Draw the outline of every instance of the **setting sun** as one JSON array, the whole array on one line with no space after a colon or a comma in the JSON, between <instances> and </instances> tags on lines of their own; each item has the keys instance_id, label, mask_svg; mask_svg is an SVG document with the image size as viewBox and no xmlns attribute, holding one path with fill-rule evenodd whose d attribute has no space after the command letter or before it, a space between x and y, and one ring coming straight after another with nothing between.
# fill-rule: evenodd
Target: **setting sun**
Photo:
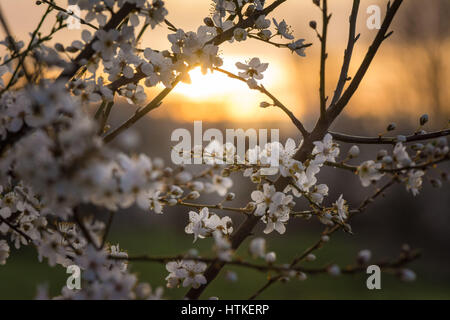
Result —
<instances>
[{"instance_id":1,"label":"setting sun","mask_svg":"<svg viewBox=\"0 0 450 320\"><path fill-rule=\"evenodd\" d=\"M265 113L261 113L259 109L259 104L264 98L260 93L255 90L248 90L247 84L238 80L231 78L224 74L217 71L212 72L210 71L204 75L198 67L190 72L191 80L191 84L181 83L173 90L174 98L182 99L190 105L195 104L196 108L189 108L189 115L184 115L189 118L198 116L200 112L205 117L204 108L206 105L211 107L210 110L216 106L220 105L221 109L226 108L226 118L232 118L237 117L250 119L263 117ZM263 84L268 83L267 88L275 90L285 85L283 82L285 71L282 66L272 62L273 59L267 58L260 58L264 61L270 61L269 67L265 73L265 78ZM237 74L238 70L235 64L239 61L245 62L237 57L224 57L224 62L223 69L231 72ZM217 120L218 113L214 111L214 114L205 114L212 120ZM182 108L178 108L177 114L183 113ZM220 112L220 118L224 119L224 112Z\"/></svg>"}]
</instances>

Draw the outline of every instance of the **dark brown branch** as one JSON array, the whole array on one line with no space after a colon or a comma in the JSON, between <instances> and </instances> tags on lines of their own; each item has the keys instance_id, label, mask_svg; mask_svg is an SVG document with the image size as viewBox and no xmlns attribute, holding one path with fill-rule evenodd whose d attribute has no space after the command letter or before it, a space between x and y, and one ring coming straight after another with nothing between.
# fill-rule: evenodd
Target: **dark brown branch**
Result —
<instances>
[{"instance_id":1,"label":"dark brown branch","mask_svg":"<svg viewBox=\"0 0 450 320\"><path fill-rule=\"evenodd\" d=\"M152 110L157 108L161 105L162 101L173 89L181 79L180 75L172 84L171 88L166 88L161 91L154 99L143 108L138 110L134 115L127 120L125 122L112 132L108 134L104 137L104 142L107 143L111 142L114 138L127 129Z\"/></svg>"},{"instance_id":2,"label":"dark brown branch","mask_svg":"<svg viewBox=\"0 0 450 320\"><path fill-rule=\"evenodd\" d=\"M89 230L86 227L80 216L78 209L78 207L77 207L73 209L74 213L73 215L75 221L79 227L87 241L91 244L98 250L100 249L98 245L94 240L91 235Z\"/></svg>"},{"instance_id":3,"label":"dark brown branch","mask_svg":"<svg viewBox=\"0 0 450 320\"><path fill-rule=\"evenodd\" d=\"M13 230L19 234L23 237L30 243L34 242L33 241L32 238L25 233L16 226L15 226L6 219L1 216L0 217L0 222L4 223L10 227Z\"/></svg>"},{"instance_id":4,"label":"dark brown branch","mask_svg":"<svg viewBox=\"0 0 450 320\"><path fill-rule=\"evenodd\" d=\"M415 165L407 166L399 168L381 168L377 171L384 173L397 173L406 171L411 170L424 170L428 168L436 165L443 162L450 160L450 155L447 155L440 158L431 160L421 163ZM331 167L338 168L346 170L353 172L358 172L358 166L347 165L347 164L336 162L332 162L326 161L324 164Z\"/></svg>"},{"instance_id":5,"label":"dark brown branch","mask_svg":"<svg viewBox=\"0 0 450 320\"><path fill-rule=\"evenodd\" d=\"M76 19L80 21L80 24L86 25L96 30L98 30L98 27L88 22L82 18L74 14L74 12L71 12L61 7L50 1L46 0L39 0L47 4L53 8L57 10L65 13L70 16L72 16Z\"/></svg>"},{"instance_id":6,"label":"dark brown branch","mask_svg":"<svg viewBox=\"0 0 450 320\"><path fill-rule=\"evenodd\" d=\"M335 105L331 105L326 115L331 119L335 119L342 111L348 103L353 95L355 93L372 62L379 48L384 40L388 37L387 32L403 0L394 0L392 5L388 4L386 15L382 24L374 40L368 50L358 70L348 87L344 92L341 98L337 101Z\"/></svg>"},{"instance_id":7,"label":"dark brown branch","mask_svg":"<svg viewBox=\"0 0 450 320\"><path fill-rule=\"evenodd\" d=\"M356 136L339 133L330 131L329 133L333 136L333 139L339 141L348 143L369 144L395 144L398 142L396 137L384 137L380 136L376 137L370 137ZM421 134L420 133L411 135L405 137L405 142L411 142L420 141L437 138L450 135L450 129L446 129L444 130Z\"/></svg>"},{"instance_id":8,"label":"dark brown branch","mask_svg":"<svg viewBox=\"0 0 450 320\"><path fill-rule=\"evenodd\" d=\"M356 30L356 24L359 6L360 4L360 0L353 0L353 4L351 14L349 20L349 34L347 46L345 50L343 63L340 74L337 86L332 99L331 106L335 104L341 96L344 86L348 79L348 72L352 56L354 46L356 41L358 40L359 36L355 36Z\"/></svg>"},{"instance_id":9,"label":"dark brown branch","mask_svg":"<svg viewBox=\"0 0 450 320\"><path fill-rule=\"evenodd\" d=\"M254 89L259 91L268 97L272 100L274 106L279 107L291 120L296 127L297 127L304 137L310 133L306 129L302 123L286 106L267 90L263 85L259 85ZM243 78L230 72L220 68L214 68L214 70L218 71L227 75L228 77L239 80L246 83L247 81Z\"/></svg>"},{"instance_id":10,"label":"dark brown branch","mask_svg":"<svg viewBox=\"0 0 450 320\"><path fill-rule=\"evenodd\" d=\"M402 252L396 260L392 261L382 261L371 264L377 265L382 271L387 272L391 271L396 271L402 268L406 265L410 263L419 258L420 258L421 254L420 250L413 250L415 251ZM368 264L353 264L345 267L341 269L341 274L354 274L362 272L366 272ZM266 290L274 283L280 280L283 276L278 275L270 279L269 279L265 285L256 291L248 300L253 300L256 298ZM328 272L328 266L325 267L316 269L314 270L318 272L310 273L311 274L315 274ZM292 269L296 270L297 268Z\"/></svg>"},{"instance_id":11,"label":"dark brown branch","mask_svg":"<svg viewBox=\"0 0 450 320\"><path fill-rule=\"evenodd\" d=\"M327 0L322 0L322 33L320 37L321 44L320 67L320 86L319 90L320 94L320 115L324 115L326 111L325 81L326 61L327 58L326 45L327 40L328 24L330 18L328 15Z\"/></svg>"}]
</instances>

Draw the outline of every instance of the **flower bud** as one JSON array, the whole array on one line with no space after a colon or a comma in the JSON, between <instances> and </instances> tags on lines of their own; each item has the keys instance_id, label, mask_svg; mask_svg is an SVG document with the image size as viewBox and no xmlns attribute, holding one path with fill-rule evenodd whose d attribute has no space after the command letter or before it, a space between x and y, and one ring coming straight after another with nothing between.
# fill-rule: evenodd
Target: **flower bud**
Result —
<instances>
[{"instance_id":1,"label":"flower bud","mask_svg":"<svg viewBox=\"0 0 450 320\"><path fill-rule=\"evenodd\" d=\"M431 183L433 187L438 188L442 187L442 182L438 179L431 179L430 182Z\"/></svg>"},{"instance_id":2,"label":"flower bud","mask_svg":"<svg viewBox=\"0 0 450 320\"><path fill-rule=\"evenodd\" d=\"M388 131L392 131L396 129L396 125L395 123L391 123L387 126L386 130Z\"/></svg>"},{"instance_id":3,"label":"flower bud","mask_svg":"<svg viewBox=\"0 0 450 320\"><path fill-rule=\"evenodd\" d=\"M316 260L316 256L313 254L308 254L305 259L305 260L309 262L314 261Z\"/></svg>"},{"instance_id":4,"label":"flower bud","mask_svg":"<svg viewBox=\"0 0 450 320\"><path fill-rule=\"evenodd\" d=\"M262 108L266 108L272 105L273 104L271 104L268 102L264 101L260 103L260 107Z\"/></svg>"},{"instance_id":5,"label":"flower bud","mask_svg":"<svg viewBox=\"0 0 450 320\"><path fill-rule=\"evenodd\" d=\"M317 28L317 24L316 21L313 20L309 22L309 26L313 29L315 30Z\"/></svg>"},{"instance_id":6,"label":"flower bud","mask_svg":"<svg viewBox=\"0 0 450 320\"><path fill-rule=\"evenodd\" d=\"M236 273L232 271L227 271L226 276L226 280L227 280L231 282L236 282L238 279L238 277Z\"/></svg>"},{"instance_id":7,"label":"flower bud","mask_svg":"<svg viewBox=\"0 0 450 320\"><path fill-rule=\"evenodd\" d=\"M55 46L55 50L59 52L63 52L65 51L64 46L60 43L55 43L54 48Z\"/></svg>"},{"instance_id":8,"label":"flower bud","mask_svg":"<svg viewBox=\"0 0 450 320\"><path fill-rule=\"evenodd\" d=\"M365 250L361 250L358 254L357 258L357 262L362 265L367 264L371 257L371 251L366 249Z\"/></svg>"},{"instance_id":9,"label":"flower bud","mask_svg":"<svg viewBox=\"0 0 450 320\"><path fill-rule=\"evenodd\" d=\"M194 248L193 248L189 249L189 250L187 254L188 257L197 257L199 254L198 250Z\"/></svg>"},{"instance_id":10,"label":"flower bud","mask_svg":"<svg viewBox=\"0 0 450 320\"><path fill-rule=\"evenodd\" d=\"M382 162L385 164L390 164L394 161L393 160L391 156L385 156L382 158Z\"/></svg>"},{"instance_id":11,"label":"flower bud","mask_svg":"<svg viewBox=\"0 0 450 320\"><path fill-rule=\"evenodd\" d=\"M154 158L152 161L153 168L158 169L163 169L164 167L164 160L162 158L156 157L158 158Z\"/></svg>"},{"instance_id":12,"label":"flower bud","mask_svg":"<svg viewBox=\"0 0 450 320\"><path fill-rule=\"evenodd\" d=\"M379 160L388 155L388 154L387 150L383 149L382 149L378 151L377 156L377 160Z\"/></svg>"},{"instance_id":13,"label":"flower bud","mask_svg":"<svg viewBox=\"0 0 450 320\"><path fill-rule=\"evenodd\" d=\"M297 279L301 281L303 281L307 279L307 275L305 273L301 272L300 271L297 275Z\"/></svg>"},{"instance_id":14,"label":"flower bud","mask_svg":"<svg viewBox=\"0 0 450 320\"><path fill-rule=\"evenodd\" d=\"M178 203L177 199L172 198L168 200L167 203L169 206L174 206Z\"/></svg>"},{"instance_id":15,"label":"flower bud","mask_svg":"<svg viewBox=\"0 0 450 320\"><path fill-rule=\"evenodd\" d=\"M255 210L256 206L253 202L249 202L244 209L247 211L251 212L251 211Z\"/></svg>"},{"instance_id":16,"label":"flower bud","mask_svg":"<svg viewBox=\"0 0 450 320\"><path fill-rule=\"evenodd\" d=\"M265 257L265 261L270 264L275 262L276 258L276 256L275 252L270 252L268 253L267 253Z\"/></svg>"},{"instance_id":17,"label":"flower bud","mask_svg":"<svg viewBox=\"0 0 450 320\"><path fill-rule=\"evenodd\" d=\"M214 23L212 19L209 17L205 17L203 21L206 26L210 27L214 27Z\"/></svg>"},{"instance_id":18,"label":"flower bud","mask_svg":"<svg viewBox=\"0 0 450 320\"><path fill-rule=\"evenodd\" d=\"M336 276L340 275L341 271L340 272L340 267L335 264L328 267L327 271L330 275L335 276Z\"/></svg>"},{"instance_id":19,"label":"flower bud","mask_svg":"<svg viewBox=\"0 0 450 320\"><path fill-rule=\"evenodd\" d=\"M405 282L411 282L415 280L416 279L416 275L412 270L408 269L402 269L401 271L400 269L399 275L400 279Z\"/></svg>"},{"instance_id":20,"label":"flower bud","mask_svg":"<svg viewBox=\"0 0 450 320\"><path fill-rule=\"evenodd\" d=\"M349 150L348 153L348 157L351 158L355 158L359 156L360 152L360 150L358 146L357 145L353 145Z\"/></svg>"},{"instance_id":21,"label":"flower bud","mask_svg":"<svg viewBox=\"0 0 450 320\"><path fill-rule=\"evenodd\" d=\"M236 28L233 33L234 39L239 42L241 41L245 41L247 38L247 34L246 30L245 30L241 28Z\"/></svg>"},{"instance_id":22,"label":"flower bud","mask_svg":"<svg viewBox=\"0 0 450 320\"><path fill-rule=\"evenodd\" d=\"M227 193L225 199L227 201L231 201L235 199L235 194L233 193Z\"/></svg>"},{"instance_id":23,"label":"flower bud","mask_svg":"<svg viewBox=\"0 0 450 320\"><path fill-rule=\"evenodd\" d=\"M246 10L244 14L245 16L249 16L252 15L255 9L255 6L253 5L249 5Z\"/></svg>"},{"instance_id":24,"label":"flower bud","mask_svg":"<svg viewBox=\"0 0 450 320\"><path fill-rule=\"evenodd\" d=\"M427 114L424 114L421 116L419 121L421 126L425 125L428 122L429 118Z\"/></svg>"},{"instance_id":25,"label":"flower bud","mask_svg":"<svg viewBox=\"0 0 450 320\"><path fill-rule=\"evenodd\" d=\"M200 197L200 193L197 191L193 191L191 192L187 195L187 199L192 200L198 199Z\"/></svg>"},{"instance_id":26,"label":"flower bud","mask_svg":"<svg viewBox=\"0 0 450 320\"><path fill-rule=\"evenodd\" d=\"M249 249L250 254L254 257L261 257L261 258L265 256L266 244L266 242L264 238L255 238L250 242Z\"/></svg>"}]
</instances>

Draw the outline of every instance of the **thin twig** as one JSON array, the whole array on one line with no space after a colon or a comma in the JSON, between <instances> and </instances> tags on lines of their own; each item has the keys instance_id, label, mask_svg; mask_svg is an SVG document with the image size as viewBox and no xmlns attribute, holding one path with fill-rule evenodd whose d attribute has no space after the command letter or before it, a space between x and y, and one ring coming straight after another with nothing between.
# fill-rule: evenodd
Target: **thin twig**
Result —
<instances>
[{"instance_id":1,"label":"thin twig","mask_svg":"<svg viewBox=\"0 0 450 320\"><path fill-rule=\"evenodd\" d=\"M297 118L295 116L284 104L273 95L262 85L259 85L254 88L259 91L268 97L273 101L273 105L280 108L282 111L286 113L293 123L299 130L305 138L309 133L304 126L301 121ZM220 68L214 68L214 70L218 71L227 75L228 77L239 80L246 83L247 81L243 78L228 71Z\"/></svg>"},{"instance_id":2,"label":"thin twig","mask_svg":"<svg viewBox=\"0 0 450 320\"><path fill-rule=\"evenodd\" d=\"M70 16L72 16L76 19L80 21L80 23L88 26L96 30L100 29L99 28L92 24L88 22L82 18L76 15L74 14L76 13L67 10L61 7L50 1L46 0L38 0L37 3L42 2L46 3L47 4L53 8L57 10L65 13Z\"/></svg>"},{"instance_id":3,"label":"thin twig","mask_svg":"<svg viewBox=\"0 0 450 320\"><path fill-rule=\"evenodd\" d=\"M7 36L7 38L10 42L12 46L13 50L16 55L20 55L20 51L16 44L9 27L3 15L2 9L0 7L0 21ZM26 77L29 82L31 82L31 78L30 74L27 70L25 64L21 64L23 70ZM16 73L18 69L19 69L20 63L18 67L17 66Z\"/></svg>"},{"instance_id":4,"label":"thin twig","mask_svg":"<svg viewBox=\"0 0 450 320\"><path fill-rule=\"evenodd\" d=\"M356 24L359 6L360 4L360 0L353 0L352 11L349 20L349 33L347 47L344 54L344 59L341 70L337 86L332 99L331 104L332 105L336 103L340 97L344 87L348 79L348 72L352 56L354 46L360 35L355 36L356 30Z\"/></svg>"},{"instance_id":5,"label":"thin twig","mask_svg":"<svg viewBox=\"0 0 450 320\"><path fill-rule=\"evenodd\" d=\"M395 137L385 137L381 136L375 137L368 137L349 135L341 133L334 132L328 131L333 137L333 139L339 141L348 143L369 144L396 144L399 140ZM410 135L405 137L405 142L413 142L427 140L441 137L450 135L450 129L443 130L422 134L421 133Z\"/></svg>"},{"instance_id":6,"label":"thin twig","mask_svg":"<svg viewBox=\"0 0 450 320\"><path fill-rule=\"evenodd\" d=\"M321 44L320 67L320 90L319 88L320 96L320 112L321 116L325 115L326 109L326 102L327 98L325 96L325 79L326 63L327 55L326 48L328 24L330 18L328 15L327 0L322 0L322 33L320 38Z\"/></svg>"},{"instance_id":7,"label":"thin twig","mask_svg":"<svg viewBox=\"0 0 450 320\"><path fill-rule=\"evenodd\" d=\"M338 101L328 109L327 116L331 119L335 119L342 111L348 103L360 84L372 62L382 43L392 33L388 33L388 30L403 0L394 0L391 6L389 1L386 14L380 29L368 50L360 66L351 82Z\"/></svg>"}]
</instances>

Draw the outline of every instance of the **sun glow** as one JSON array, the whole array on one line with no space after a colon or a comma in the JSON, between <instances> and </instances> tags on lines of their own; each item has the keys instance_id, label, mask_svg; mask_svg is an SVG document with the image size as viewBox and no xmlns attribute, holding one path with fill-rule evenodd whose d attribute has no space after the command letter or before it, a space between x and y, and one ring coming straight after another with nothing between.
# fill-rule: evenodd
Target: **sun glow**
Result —
<instances>
[{"instance_id":1,"label":"sun glow","mask_svg":"<svg viewBox=\"0 0 450 320\"><path fill-rule=\"evenodd\" d=\"M174 89L174 98L186 106L191 105L188 113L184 112L183 108L177 108L177 115L186 118L196 117L200 114L205 118L205 109L209 111L209 116L210 120L219 120L238 118L245 120L260 119L264 115L259 108L259 103L266 98L258 91L249 89L246 83L229 77L225 74L218 71L213 72L209 71L204 76L200 68L196 68L190 72L191 84L181 83ZM274 59L268 59L261 58L262 61L269 61L269 67L265 73L262 82L269 89L275 89L282 86L283 74L282 66L270 61ZM239 71L235 65L236 61L242 61L242 58L232 58L226 57L224 61L223 69L235 74Z\"/></svg>"}]
</instances>

